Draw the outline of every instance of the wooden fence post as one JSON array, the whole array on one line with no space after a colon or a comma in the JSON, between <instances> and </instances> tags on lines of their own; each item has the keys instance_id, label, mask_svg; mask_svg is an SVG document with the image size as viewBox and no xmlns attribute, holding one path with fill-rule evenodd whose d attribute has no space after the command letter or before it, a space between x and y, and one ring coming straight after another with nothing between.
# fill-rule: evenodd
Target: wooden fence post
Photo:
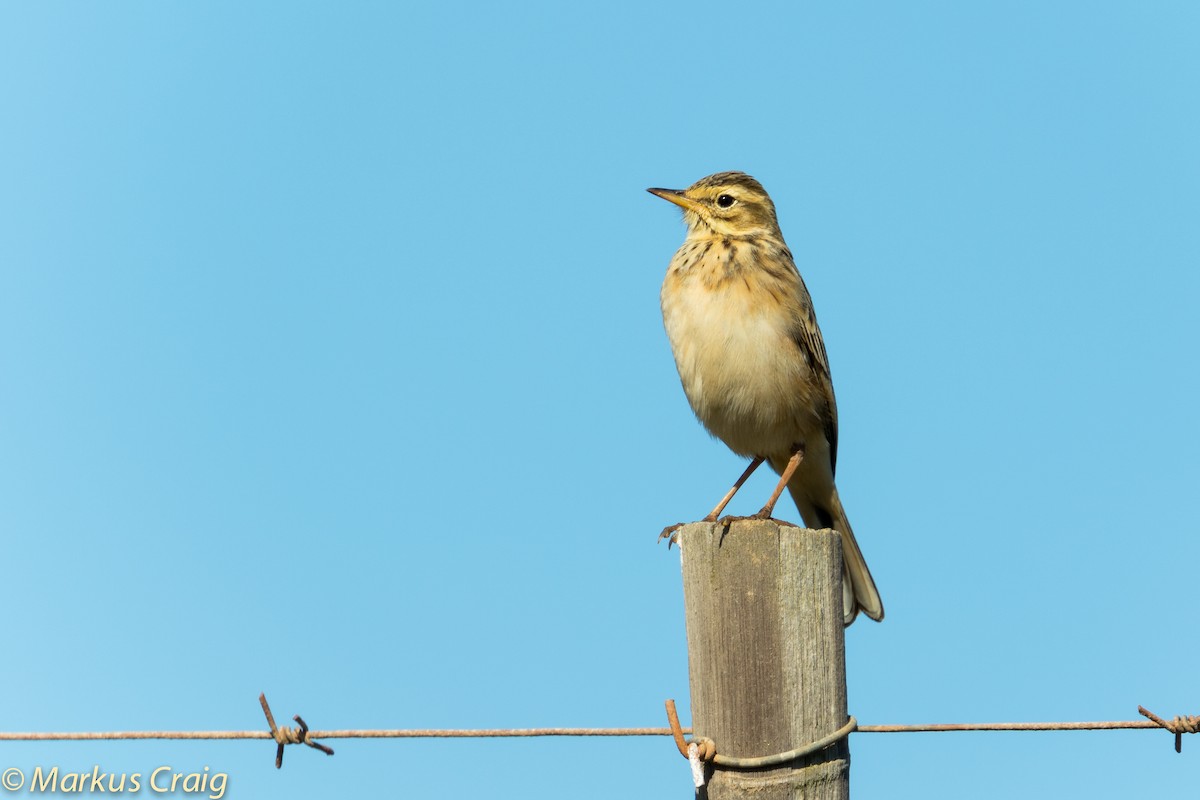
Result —
<instances>
[{"instance_id":1,"label":"wooden fence post","mask_svg":"<svg viewBox=\"0 0 1200 800\"><path fill-rule=\"evenodd\" d=\"M740 519L729 523L690 523L680 530L690 677L692 724L695 735L713 739L719 754L741 757L769 756L799 748L839 730L847 721L840 537L834 531L802 529L770 520ZM696 797L717 800L752 798L759 800L848 800L849 750L846 738L823 750L777 767L738 770L713 764L710 779Z\"/></svg>"}]
</instances>

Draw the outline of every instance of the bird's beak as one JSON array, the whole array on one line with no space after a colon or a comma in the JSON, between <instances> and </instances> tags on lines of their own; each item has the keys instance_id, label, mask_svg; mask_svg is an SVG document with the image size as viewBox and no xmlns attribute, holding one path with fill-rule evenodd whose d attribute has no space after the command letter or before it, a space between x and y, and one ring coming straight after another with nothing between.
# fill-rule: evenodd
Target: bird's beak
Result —
<instances>
[{"instance_id":1,"label":"bird's beak","mask_svg":"<svg viewBox=\"0 0 1200 800\"><path fill-rule=\"evenodd\" d=\"M686 196L683 191L658 188L648 188L648 192L679 206L686 210L696 212L700 212L702 208L701 204Z\"/></svg>"}]
</instances>

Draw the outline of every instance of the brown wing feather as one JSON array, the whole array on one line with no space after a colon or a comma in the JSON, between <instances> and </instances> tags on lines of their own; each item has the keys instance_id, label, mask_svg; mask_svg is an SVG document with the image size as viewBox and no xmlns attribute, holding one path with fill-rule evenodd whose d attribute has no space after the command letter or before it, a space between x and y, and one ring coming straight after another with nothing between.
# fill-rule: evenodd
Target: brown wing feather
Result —
<instances>
[{"instance_id":1,"label":"brown wing feather","mask_svg":"<svg viewBox=\"0 0 1200 800\"><path fill-rule=\"evenodd\" d=\"M823 416L825 432L830 448L831 471L836 475L838 424L836 403L827 353L807 288L797 272L799 284L802 314L792 332L793 339L805 355L807 361L818 378L825 396L826 406Z\"/></svg>"}]
</instances>

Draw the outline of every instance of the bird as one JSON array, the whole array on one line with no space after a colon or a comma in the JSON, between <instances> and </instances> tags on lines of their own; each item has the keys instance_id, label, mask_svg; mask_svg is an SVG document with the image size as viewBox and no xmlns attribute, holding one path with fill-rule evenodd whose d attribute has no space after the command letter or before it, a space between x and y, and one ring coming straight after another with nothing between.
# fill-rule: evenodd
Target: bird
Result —
<instances>
[{"instance_id":1,"label":"bird","mask_svg":"<svg viewBox=\"0 0 1200 800\"><path fill-rule=\"evenodd\" d=\"M786 486L807 526L834 529L841 534L844 570L843 591L844 625L851 625L859 612L878 622L885 616L881 598L847 518L835 485L838 428L837 410L827 353L808 291L780 229L773 201L759 182L743 172L721 172L702 178L683 190L651 188L647 191L680 207L687 228L686 239L670 261L660 294L663 320L683 388L694 414L709 432L751 463L704 521L715 521L741 486L764 461L781 477L766 505L754 517L768 520ZM677 525L666 528L662 535L674 538Z\"/></svg>"}]
</instances>

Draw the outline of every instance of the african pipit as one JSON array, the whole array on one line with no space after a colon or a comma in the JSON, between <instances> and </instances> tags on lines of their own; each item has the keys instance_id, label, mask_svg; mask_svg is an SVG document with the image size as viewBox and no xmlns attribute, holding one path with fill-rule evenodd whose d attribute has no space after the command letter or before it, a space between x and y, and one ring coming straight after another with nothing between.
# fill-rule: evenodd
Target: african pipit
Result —
<instances>
[{"instance_id":1,"label":"african pipit","mask_svg":"<svg viewBox=\"0 0 1200 800\"><path fill-rule=\"evenodd\" d=\"M827 355L808 292L779 229L773 202L757 180L741 172L724 172L705 177L684 190L652 189L648 191L681 207L688 236L671 261L660 295L664 322L686 396L701 424L738 454L753 461L705 521L715 521L741 485L764 460L782 477L765 506L754 517L768 518L786 485L805 523L812 528L832 528L842 535L844 562L844 620L848 626L860 610L873 620L883 619L882 601L843 510L834 481L837 444L837 414Z\"/></svg>"}]
</instances>

